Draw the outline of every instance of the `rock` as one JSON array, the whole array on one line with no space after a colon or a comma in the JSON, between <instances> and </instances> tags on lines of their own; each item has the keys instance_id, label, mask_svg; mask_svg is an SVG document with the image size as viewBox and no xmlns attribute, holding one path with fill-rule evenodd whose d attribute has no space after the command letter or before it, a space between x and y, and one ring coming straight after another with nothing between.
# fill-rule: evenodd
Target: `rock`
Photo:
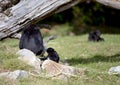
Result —
<instances>
[{"instance_id":1,"label":"rock","mask_svg":"<svg viewBox=\"0 0 120 85\"><path fill-rule=\"evenodd\" d=\"M85 69L81 69L75 68L71 66L68 66L60 64L50 60L45 60L42 65L42 69L45 70L48 77L52 77L52 79L58 79L67 80L68 78L80 76L84 75L85 71Z\"/></svg>"},{"instance_id":2,"label":"rock","mask_svg":"<svg viewBox=\"0 0 120 85\"><path fill-rule=\"evenodd\" d=\"M120 66L115 66L117 67L111 67L108 72L110 74L120 74Z\"/></svg>"},{"instance_id":3,"label":"rock","mask_svg":"<svg viewBox=\"0 0 120 85\"><path fill-rule=\"evenodd\" d=\"M0 73L0 77L6 77L12 79L16 79L14 80L21 78L28 78L28 72L27 72L23 70L16 70L12 72L6 72Z\"/></svg>"},{"instance_id":4,"label":"rock","mask_svg":"<svg viewBox=\"0 0 120 85\"><path fill-rule=\"evenodd\" d=\"M41 71L41 66L40 68L41 62L41 60L35 56L35 55L32 51L25 49L21 49L23 50L20 50L16 53L20 56L17 58L23 61L29 65L34 67L36 69L40 71Z\"/></svg>"}]
</instances>

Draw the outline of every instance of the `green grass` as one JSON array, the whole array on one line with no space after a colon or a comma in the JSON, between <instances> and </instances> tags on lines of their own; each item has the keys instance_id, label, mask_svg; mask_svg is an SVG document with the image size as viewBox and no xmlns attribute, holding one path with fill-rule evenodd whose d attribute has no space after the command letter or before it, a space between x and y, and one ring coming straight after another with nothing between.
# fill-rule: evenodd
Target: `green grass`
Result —
<instances>
[{"instance_id":1,"label":"green grass","mask_svg":"<svg viewBox=\"0 0 120 85\"><path fill-rule=\"evenodd\" d=\"M48 43L48 47L53 47L59 54L61 60L67 59L68 63L72 66L79 68L85 68L87 69L87 73L83 76L75 79L71 79L67 81L55 80L40 78L30 77L27 79L21 79L18 81L13 81L11 84L11 80L1 79L0 80L0 85L13 85L13 83L16 85L120 85L120 75L110 75L107 73L110 67L116 66L120 65L120 35L107 34L103 34L102 37L104 37L105 41L106 42L88 42L87 39L88 35L84 34L86 35L74 36L65 36L63 37L61 36L56 39L51 41ZM19 50L18 46L18 42L20 41L13 39L7 39L0 42L0 71L9 70L22 69L29 70L32 68L22 63L18 60L17 61L17 56L14 54Z\"/></svg>"}]
</instances>

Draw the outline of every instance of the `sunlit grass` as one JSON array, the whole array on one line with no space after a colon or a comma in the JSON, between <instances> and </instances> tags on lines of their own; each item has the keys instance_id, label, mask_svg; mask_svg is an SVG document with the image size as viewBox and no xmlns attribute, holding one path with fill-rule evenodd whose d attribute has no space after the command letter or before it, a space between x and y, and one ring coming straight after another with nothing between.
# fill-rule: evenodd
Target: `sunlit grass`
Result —
<instances>
[{"instance_id":1,"label":"sunlit grass","mask_svg":"<svg viewBox=\"0 0 120 85\"><path fill-rule=\"evenodd\" d=\"M61 60L65 60L66 59L70 65L79 68L86 68L87 70L87 72L85 76L77 79L71 79L67 81L56 80L46 79L40 78L30 77L27 79L21 79L14 85L119 85L120 83L120 75L110 75L107 73L110 67L116 66L120 65L120 35L107 34L103 34L102 37L104 37L105 41L106 42L88 42L87 37L89 36L86 34L78 36L67 36L61 37L63 36L58 36L57 39L53 40L48 43L48 47L52 47L57 51L59 55ZM13 39L7 39L5 40L0 42L0 70L9 70L22 69L26 70L30 69L30 67L24 64L17 60L16 52L19 50L18 46L18 42L20 41ZM0 78L0 85L4 85L4 82L3 84ZM10 84L5 84L8 85Z\"/></svg>"}]
</instances>

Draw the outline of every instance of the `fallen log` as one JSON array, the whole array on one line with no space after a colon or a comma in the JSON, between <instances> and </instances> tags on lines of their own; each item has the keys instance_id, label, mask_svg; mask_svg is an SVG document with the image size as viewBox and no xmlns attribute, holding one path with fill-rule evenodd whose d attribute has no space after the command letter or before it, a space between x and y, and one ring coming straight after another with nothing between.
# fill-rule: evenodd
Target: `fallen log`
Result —
<instances>
[{"instance_id":1,"label":"fallen log","mask_svg":"<svg viewBox=\"0 0 120 85\"><path fill-rule=\"evenodd\" d=\"M84 0L0 0L0 40L5 39L7 37L9 37L22 30L27 24L31 23L35 23L47 17L56 13L58 13L67 9L83 1L86 1ZM108 6L118 9L120 9L120 0L93 0L95 1L105 5ZM93 1L91 0L86 0L89 1Z\"/></svg>"},{"instance_id":2,"label":"fallen log","mask_svg":"<svg viewBox=\"0 0 120 85\"><path fill-rule=\"evenodd\" d=\"M120 0L94 0L97 1L97 2L110 7L120 10Z\"/></svg>"},{"instance_id":3,"label":"fallen log","mask_svg":"<svg viewBox=\"0 0 120 85\"><path fill-rule=\"evenodd\" d=\"M0 40L1 40L7 37L11 36L17 32L18 32L28 24L32 22L33 23L35 23L51 15L62 11L65 10L78 3L83 0L20 0L20 2L4 11L5 12L0 13Z\"/></svg>"}]
</instances>

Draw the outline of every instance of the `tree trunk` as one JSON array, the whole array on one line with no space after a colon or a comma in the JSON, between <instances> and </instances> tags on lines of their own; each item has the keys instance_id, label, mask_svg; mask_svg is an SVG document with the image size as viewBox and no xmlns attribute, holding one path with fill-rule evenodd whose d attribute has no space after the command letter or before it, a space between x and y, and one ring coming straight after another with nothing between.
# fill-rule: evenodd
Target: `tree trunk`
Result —
<instances>
[{"instance_id":1,"label":"tree trunk","mask_svg":"<svg viewBox=\"0 0 120 85\"><path fill-rule=\"evenodd\" d=\"M0 0L0 40L1 40L7 37L11 36L17 32L18 32L25 26L30 23L35 23L53 14L60 12L69 8L75 5L80 2L84 1L86 0ZM96 1L103 4L119 9L120 9L120 0L94 0Z\"/></svg>"},{"instance_id":2,"label":"tree trunk","mask_svg":"<svg viewBox=\"0 0 120 85\"><path fill-rule=\"evenodd\" d=\"M1 40L9 36L10 36L19 31L26 25L32 22L32 23L36 23L38 21L42 20L42 19L51 15L59 12L69 8L74 5L78 3L83 0L19 0L21 1L17 4L8 9L1 13L0 14L0 40Z\"/></svg>"},{"instance_id":3,"label":"tree trunk","mask_svg":"<svg viewBox=\"0 0 120 85\"><path fill-rule=\"evenodd\" d=\"M98 2L102 4L113 8L118 9L120 10L120 0L95 0Z\"/></svg>"}]
</instances>

